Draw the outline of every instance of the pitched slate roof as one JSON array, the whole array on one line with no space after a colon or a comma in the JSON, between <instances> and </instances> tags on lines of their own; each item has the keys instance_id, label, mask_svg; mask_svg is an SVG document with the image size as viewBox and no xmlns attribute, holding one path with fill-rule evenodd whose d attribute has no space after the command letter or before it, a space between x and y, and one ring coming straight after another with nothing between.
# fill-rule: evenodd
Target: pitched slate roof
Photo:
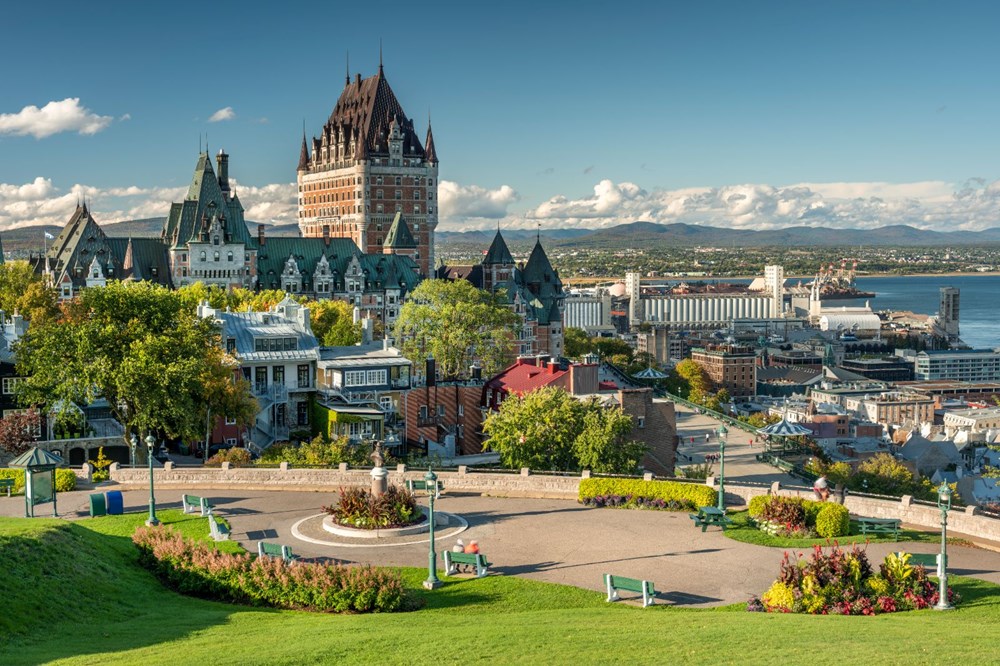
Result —
<instances>
[{"instance_id":1,"label":"pitched slate roof","mask_svg":"<svg viewBox=\"0 0 1000 666\"><path fill-rule=\"evenodd\" d=\"M397 212L385 239L383 246L396 249L415 249L417 244L413 237L409 226L403 217L401 212Z\"/></svg>"},{"instance_id":2,"label":"pitched slate roof","mask_svg":"<svg viewBox=\"0 0 1000 666\"><path fill-rule=\"evenodd\" d=\"M258 281L261 289L281 288L281 275L290 256L294 256L298 268L303 277L303 290L312 290L312 278L321 257L326 256L333 279L333 291L344 291L344 275L351 260L357 256L361 270L366 273L366 282L377 289L386 288L408 291L419 283L418 267L411 258L399 255L363 255L351 239L339 238L324 239L318 238L267 237L263 245L257 246Z\"/></svg>"},{"instance_id":3,"label":"pitched slate roof","mask_svg":"<svg viewBox=\"0 0 1000 666\"><path fill-rule=\"evenodd\" d=\"M120 261L122 265L122 274L115 277L119 279L131 279L137 281L149 281L167 286L171 286L170 266L167 246L159 238L129 238L113 237L107 239L112 252Z\"/></svg>"},{"instance_id":4,"label":"pitched slate roof","mask_svg":"<svg viewBox=\"0 0 1000 666\"><path fill-rule=\"evenodd\" d=\"M212 167L212 160L207 152L201 152L199 156L190 186L184 201L173 203L162 233L162 238L169 247L176 248L184 247L188 242L201 242L203 233L207 233L212 221L218 219L225 229L225 242L251 244L251 238L244 219L243 208L235 193L230 196L224 194Z\"/></svg>"},{"instance_id":5,"label":"pitched slate roof","mask_svg":"<svg viewBox=\"0 0 1000 666\"><path fill-rule=\"evenodd\" d=\"M297 170L300 171L308 170L309 158L309 153L308 151L305 133L303 132L302 142Z\"/></svg>"},{"instance_id":6,"label":"pitched slate roof","mask_svg":"<svg viewBox=\"0 0 1000 666\"><path fill-rule=\"evenodd\" d=\"M498 230L486 254L480 263L490 265L502 264L507 265L514 265L514 260L498 228Z\"/></svg>"},{"instance_id":7,"label":"pitched slate roof","mask_svg":"<svg viewBox=\"0 0 1000 666\"><path fill-rule=\"evenodd\" d=\"M106 278L120 278L122 274L122 254L114 253L106 235L94 219L85 203L77 206L68 223L57 236L47 251L46 256L58 282L64 274L68 275L76 289L85 286L87 274L96 258ZM35 271L45 268L39 263ZM76 275L78 267L80 275Z\"/></svg>"},{"instance_id":8,"label":"pitched slate roof","mask_svg":"<svg viewBox=\"0 0 1000 666\"><path fill-rule=\"evenodd\" d=\"M403 138L403 156L425 156L425 151L416 134L412 120L407 117L380 67L376 75L362 80L359 75L352 81L347 82L326 124L320 139L314 139L312 147L316 148L324 143L337 144L341 130L348 141L355 140L355 159L365 158L370 154L388 154L388 137L391 123L396 120Z\"/></svg>"}]
</instances>

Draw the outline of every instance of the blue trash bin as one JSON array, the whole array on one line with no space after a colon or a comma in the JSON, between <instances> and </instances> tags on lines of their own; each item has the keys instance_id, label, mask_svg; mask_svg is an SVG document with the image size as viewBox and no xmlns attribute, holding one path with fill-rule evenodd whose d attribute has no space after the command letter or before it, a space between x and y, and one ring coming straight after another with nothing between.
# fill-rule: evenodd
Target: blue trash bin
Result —
<instances>
[{"instance_id":1,"label":"blue trash bin","mask_svg":"<svg viewBox=\"0 0 1000 666\"><path fill-rule=\"evenodd\" d=\"M123 497L121 491L108 491L106 494L106 501L107 513L110 515L120 515L124 513L123 508Z\"/></svg>"}]
</instances>

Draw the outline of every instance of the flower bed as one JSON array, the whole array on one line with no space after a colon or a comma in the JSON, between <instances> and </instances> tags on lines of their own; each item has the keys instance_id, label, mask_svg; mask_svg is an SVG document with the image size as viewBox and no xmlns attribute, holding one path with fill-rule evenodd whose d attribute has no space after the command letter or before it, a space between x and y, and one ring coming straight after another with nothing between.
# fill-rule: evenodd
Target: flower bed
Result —
<instances>
[{"instance_id":1,"label":"flower bed","mask_svg":"<svg viewBox=\"0 0 1000 666\"><path fill-rule=\"evenodd\" d=\"M323 511L331 515L336 523L350 528L365 529L399 528L415 524L425 519L412 493L404 487L390 485L380 497L374 497L370 491L363 488L341 488L339 499L335 505L322 507Z\"/></svg>"},{"instance_id":2,"label":"flower bed","mask_svg":"<svg viewBox=\"0 0 1000 666\"><path fill-rule=\"evenodd\" d=\"M816 545L810 558L792 557L786 552L780 567L779 577L762 597L751 599L747 605L747 611L819 614L868 615L927 608L937 603L939 598L938 586L930 581L923 567L910 565L910 553L889 554L876 574L864 551L855 546L848 552L836 545L827 551ZM958 597L950 588L948 594L950 603L958 602Z\"/></svg>"},{"instance_id":3,"label":"flower bed","mask_svg":"<svg viewBox=\"0 0 1000 666\"><path fill-rule=\"evenodd\" d=\"M403 610L406 594L399 573L370 566L350 566L301 562L290 565L279 558L259 558L246 554L223 553L207 545L187 539L170 526L139 527L131 538L138 548L140 563L154 572L165 584L183 594L232 603L324 612L387 612Z\"/></svg>"},{"instance_id":4,"label":"flower bed","mask_svg":"<svg viewBox=\"0 0 1000 666\"><path fill-rule=\"evenodd\" d=\"M717 493L713 488L700 484L665 481L649 481L634 479L589 478L581 480L579 487L579 502L591 506L618 506L628 508L652 508L668 510L694 510L702 506L714 506L717 499Z\"/></svg>"},{"instance_id":5,"label":"flower bed","mask_svg":"<svg viewBox=\"0 0 1000 666\"><path fill-rule=\"evenodd\" d=\"M669 500L631 495L624 495L610 494L608 495L599 495L585 498L581 501L585 506L639 509L646 509L676 511L690 511L698 509L690 500Z\"/></svg>"},{"instance_id":6,"label":"flower bed","mask_svg":"<svg viewBox=\"0 0 1000 666\"><path fill-rule=\"evenodd\" d=\"M748 512L753 523L762 531L775 536L798 538L813 538L817 537L834 538L848 535L850 530L849 512L840 504L805 500L798 498L768 495L753 497L748 505Z\"/></svg>"}]
</instances>

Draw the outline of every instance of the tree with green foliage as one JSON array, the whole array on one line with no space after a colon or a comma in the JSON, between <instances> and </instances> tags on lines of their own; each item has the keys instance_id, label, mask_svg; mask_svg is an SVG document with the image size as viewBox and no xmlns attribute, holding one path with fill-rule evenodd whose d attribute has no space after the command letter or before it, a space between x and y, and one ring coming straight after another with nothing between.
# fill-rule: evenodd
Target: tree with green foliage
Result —
<instances>
[{"instance_id":1,"label":"tree with green foliage","mask_svg":"<svg viewBox=\"0 0 1000 666\"><path fill-rule=\"evenodd\" d=\"M634 349L626 342L618 338L606 338L596 337L591 339L592 346L602 359L610 359L616 356L625 357L625 361L621 367L625 367L632 361L634 354Z\"/></svg>"},{"instance_id":2,"label":"tree with green foliage","mask_svg":"<svg viewBox=\"0 0 1000 666\"><path fill-rule=\"evenodd\" d=\"M678 394L694 402L701 403L707 395L711 393L711 382L706 372L701 366L691 359L684 359L676 365L672 374L675 375L676 387L682 392Z\"/></svg>"},{"instance_id":3,"label":"tree with green foliage","mask_svg":"<svg viewBox=\"0 0 1000 666\"><path fill-rule=\"evenodd\" d=\"M594 351L595 348L591 339L583 329L572 327L568 327L564 329L564 351L566 356L570 358L578 359Z\"/></svg>"},{"instance_id":4,"label":"tree with green foliage","mask_svg":"<svg viewBox=\"0 0 1000 666\"><path fill-rule=\"evenodd\" d=\"M19 385L19 399L27 405L55 405L87 404L103 396L113 416L125 426L124 441L128 443L133 433L141 437L149 433L191 441L204 437L207 410L245 420L255 412L255 403L244 381L235 377L235 362L222 351L219 331L212 320L201 319L187 309L178 293L146 282L110 282L106 288L84 290L67 308L63 318L31 327L17 347L19 374L27 378Z\"/></svg>"},{"instance_id":5,"label":"tree with green foliage","mask_svg":"<svg viewBox=\"0 0 1000 666\"><path fill-rule=\"evenodd\" d=\"M361 339L361 324L353 322L353 308L348 302L333 300L311 301L307 303L310 310L310 319L313 332L322 346L347 346L357 344Z\"/></svg>"},{"instance_id":6,"label":"tree with green foliage","mask_svg":"<svg viewBox=\"0 0 1000 666\"><path fill-rule=\"evenodd\" d=\"M473 362L478 362L486 375L494 374L508 361L521 323L520 318L507 306L503 292L495 294L476 288L464 279L454 281L431 279L420 283L402 307L395 326L397 344L405 356L416 361L432 356L442 377L450 379L465 376Z\"/></svg>"},{"instance_id":7,"label":"tree with green foliage","mask_svg":"<svg viewBox=\"0 0 1000 666\"><path fill-rule=\"evenodd\" d=\"M912 471L887 452L882 452L866 460L859 465L855 474L851 477L850 486L854 490L866 489L869 493L896 496L900 496L913 493L915 481Z\"/></svg>"},{"instance_id":8,"label":"tree with green foliage","mask_svg":"<svg viewBox=\"0 0 1000 666\"><path fill-rule=\"evenodd\" d=\"M543 470L577 470L585 468L604 473L629 473L635 471L646 450L644 445L628 440L632 425L631 417L618 408L606 408L595 401L581 402L559 387L545 387L520 396L512 395L503 400L499 411L488 415L482 429L489 438L483 448L500 453L502 463L507 467Z\"/></svg>"},{"instance_id":9,"label":"tree with green foliage","mask_svg":"<svg viewBox=\"0 0 1000 666\"><path fill-rule=\"evenodd\" d=\"M12 261L0 265L0 309L9 315L16 312L29 321L37 323L56 318L60 315L58 292L46 284L42 276L36 274L27 261Z\"/></svg>"}]
</instances>

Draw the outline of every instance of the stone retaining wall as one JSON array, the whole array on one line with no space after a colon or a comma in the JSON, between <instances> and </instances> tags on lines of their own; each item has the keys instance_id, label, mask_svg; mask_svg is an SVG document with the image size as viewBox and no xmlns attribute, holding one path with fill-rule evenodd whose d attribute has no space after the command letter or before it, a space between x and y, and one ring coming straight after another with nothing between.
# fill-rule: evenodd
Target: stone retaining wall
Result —
<instances>
[{"instance_id":1,"label":"stone retaining wall","mask_svg":"<svg viewBox=\"0 0 1000 666\"><path fill-rule=\"evenodd\" d=\"M338 488L354 486L370 487L371 479L369 469L348 469L345 464L338 469L298 469L283 465L279 468L229 468L227 463L221 468L179 468L167 463L164 468L153 471L156 488L181 489L192 487L223 490L285 490L335 492ZM523 469L520 474L482 473L469 473L463 466L457 471L444 471L436 472L445 492L472 493L494 496L574 499L578 497L579 477L549 476L536 476ZM149 486L148 470L111 466L111 479L127 488L139 488ZM389 473L389 483L401 484L407 479L422 480L426 471L418 469L406 470L405 465L400 465Z\"/></svg>"}]
</instances>

